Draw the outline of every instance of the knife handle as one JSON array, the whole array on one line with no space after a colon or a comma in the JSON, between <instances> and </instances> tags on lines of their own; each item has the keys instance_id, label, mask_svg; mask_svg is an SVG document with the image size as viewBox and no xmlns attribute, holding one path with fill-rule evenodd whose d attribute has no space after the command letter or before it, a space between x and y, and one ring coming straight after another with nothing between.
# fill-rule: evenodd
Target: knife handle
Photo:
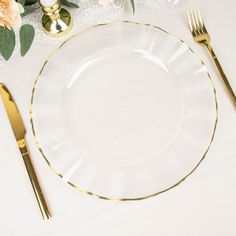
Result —
<instances>
[{"instance_id":1,"label":"knife handle","mask_svg":"<svg viewBox=\"0 0 236 236\"><path fill-rule=\"evenodd\" d=\"M23 140L18 141L18 145L22 156L32 185L37 201L42 215L45 220L50 218L51 216L42 191L40 186L35 172L32 164L29 152L28 152L25 139L21 139Z\"/></svg>"}]
</instances>

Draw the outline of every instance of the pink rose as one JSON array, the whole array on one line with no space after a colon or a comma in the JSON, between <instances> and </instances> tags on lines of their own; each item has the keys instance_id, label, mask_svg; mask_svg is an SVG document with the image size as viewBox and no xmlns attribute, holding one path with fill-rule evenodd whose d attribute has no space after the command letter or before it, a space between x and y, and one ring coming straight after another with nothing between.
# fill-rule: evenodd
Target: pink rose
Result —
<instances>
[{"instance_id":1,"label":"pink rose","mask_svg":"<svg viewBox=\"0 0 236 236\"><path fill-rule=\"evenodd\" d=\"M18 27L21 26L21 17L20 15L23 11L24 13L24 8L18 3L14 0L0 0L0 26L6 27L10 29L13 29Z\"/></svg>"}]
</instances>

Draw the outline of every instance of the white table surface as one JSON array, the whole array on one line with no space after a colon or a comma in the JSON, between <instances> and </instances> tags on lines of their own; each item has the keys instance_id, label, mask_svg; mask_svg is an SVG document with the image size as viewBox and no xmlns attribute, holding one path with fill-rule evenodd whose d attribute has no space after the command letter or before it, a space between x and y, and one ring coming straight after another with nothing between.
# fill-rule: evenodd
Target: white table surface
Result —
<instances>
[{"instance_id":1,"label":"white table surface","mask_svg":"<svg viewBox=\"0 0 236 236\"><path fill-rule=\"evenodd\" d=\"M57 176L51 170L36 149L33 139L29 121L29 107L32 85L45 57L60 43L46 43L35 42L30 52L23 59L16 55L7 63L0 67L0 80L6 84L16 100L28 130L27 138L33 162L53 216L53 218L47 221L42 220L23 162L13 136L2 102L0 100L0 236L73 236L77 235L90 236L96 235L101 236L151 235L170 236L236 236L236 230L236 143L236 112L224 90L218 75L206 51L194 42L188 28L185 9L167 12L157 8L139 7L133 17L130 7L126 7L123 18L154 24L161 27L185 40L203 59L216 85L219 104L219 123L214 142L205 160L196 171L181 185L159 196L147 200L135 202L114 202L102 200L82 194L66 184ZM236 91L236 74L235 70L236 54L236 0L195 0L190 5L199 6L208 29L212 37L212 44L233 87ZM89 26L79 20L75 23L74 32Z\"/></svg>"}]
</instances>

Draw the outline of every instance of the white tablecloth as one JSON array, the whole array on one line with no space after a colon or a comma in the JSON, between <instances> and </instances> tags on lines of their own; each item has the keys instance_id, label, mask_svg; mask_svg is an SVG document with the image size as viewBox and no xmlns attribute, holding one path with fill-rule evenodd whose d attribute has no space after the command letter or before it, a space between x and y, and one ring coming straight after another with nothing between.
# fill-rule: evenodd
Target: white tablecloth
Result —
<instances>
[{"instance_id":1,"label":"white tablecloth","mask_svg":"<svg viewBox=\"0 0 236 236\"><path fill-rule=\"evenodd\" d=\"M196 171L180 186L159 196L142 201L134 202L113 202L101 200L83 194L66 184L52 172L35 147L29 121L29 107L32 85L45 57L58 45L59 41L52 43L35 42L31 50L26 57L22 59L17 54L7 63L0 67L0 80L6 84L16 100L28 130L27 138L34 165L52 213L53 218L47 221L42 220L23 162L13 136L2 102L0 102L0 236L73 236L77 235L90 236L96 235L101 236L149 235L172 236L224 236L236 236L236 170L236 112L224 90L220 79L206 51L194 42L188 28L185 9L174 11L166 11L156 8L138 7L133 17L129 5L121 18L155 24L185 40L204 60L216 86L219 103L219 123L215 139L211 149L205 160ZM212 37L212 44L233 87L236 91L236 74L235 70L236 54L236 0L196 0L189 4L200 8L205 22ZM75 23L74 32L89 26L79 21Z\"/></svg>"}]
</instances>

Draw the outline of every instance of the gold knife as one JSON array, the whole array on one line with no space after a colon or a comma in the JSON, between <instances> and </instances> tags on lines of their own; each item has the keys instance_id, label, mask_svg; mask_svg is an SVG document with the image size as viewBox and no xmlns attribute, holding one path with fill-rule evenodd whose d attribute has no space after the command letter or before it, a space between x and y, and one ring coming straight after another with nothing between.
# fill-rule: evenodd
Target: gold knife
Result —
<instances>
[{"instance_id":1,"label":"gold knife","mask_svg":"<svg viewBox=\"0 0 236 236\"><path fill-rule=\"evenodd\" d=\"M27 149L25 137L26 131L23 121L16 105L10 93L4 84L0 83L0 93L11 125L19 148L22 156L33 188L41 213L43 217L43 219L49 219L51 216L44 197L40 186L35 172L31 161L29 153Z\"/></svg>"}]
</instances>

